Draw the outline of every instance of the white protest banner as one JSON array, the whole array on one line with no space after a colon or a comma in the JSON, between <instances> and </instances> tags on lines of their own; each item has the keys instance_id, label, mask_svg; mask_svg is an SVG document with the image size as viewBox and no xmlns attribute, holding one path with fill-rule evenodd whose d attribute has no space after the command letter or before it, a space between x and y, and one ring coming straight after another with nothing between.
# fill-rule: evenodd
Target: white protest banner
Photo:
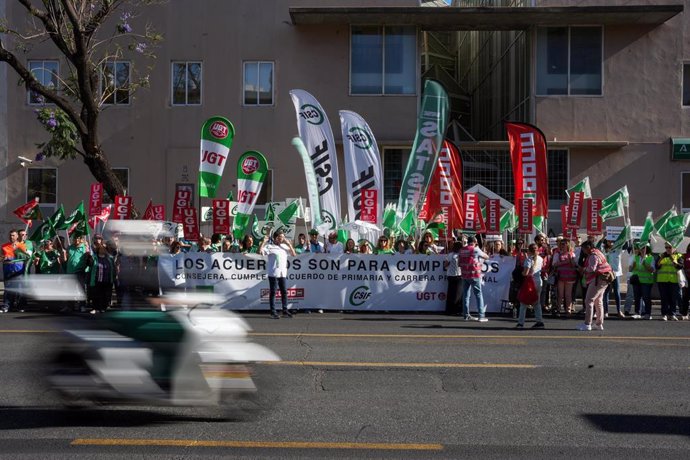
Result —
<instances>
[{"instance_id":1,"label":"white protest banner","mask_svg":"<svg viewBox=\"0 0 690 460\"><path fill-rule=\"evenodd\" d=\"M289 301L294 308L341 310L436 311L444 311L447 286L446 274L443 268L444 256L410 255L349 255L333 256L305 253L289 259L287 282ZM268 286L265 257L255 254L209 253L187 253L173 256L169 255L159 257L159 277L163 289L173 287L193 289L203 287L223 296L229 300L222 306L234 309L268 309ZM497 256L483 263L484 298L489 312L499 312L501 300L507 298L510 278L515 262L514 258Z\"/></svg>"}]
</instances>

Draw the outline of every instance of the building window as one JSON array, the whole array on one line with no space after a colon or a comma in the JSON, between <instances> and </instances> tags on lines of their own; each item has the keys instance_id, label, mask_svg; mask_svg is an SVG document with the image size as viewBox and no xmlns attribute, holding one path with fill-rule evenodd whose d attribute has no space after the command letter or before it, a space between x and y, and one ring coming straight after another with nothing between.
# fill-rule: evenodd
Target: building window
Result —
<instances>
[{"instance_id":1,"label":"building window","mask_svg":"<svg viewBox=\"0 0 690 460\"><path fill-rule=\"evenodd\" d=\"M33 60L29 62L29 70L41 85L51 90L57 90L59 87L59 62L56 60ZM32 105L39 105L45 103L44 97L34 91L28 90L28 103Z\"/></svg>"},{"instance_id":2,"label":"building window","mask_svg":"<svg viewBox=\"0 0 690 460\"><path fill-rule=\"evenodd\" d=\"M539 28L537 32L537 95L602 95L602 79L603 57L602 49L603 37L603 30L600 26L593 27L553 27Z\"/></svg>"},{"instance_id":3,"label":"building window","mask_svg":"<svg viewBox=\"0 0 690 460\"><path fill-rule=\"evenodd\" d=\"M130 100L130 63L122 61L111 61L103 64L101 79L101 86L102 102L105 104L112 104L116 105L125 104L129 104Z\"/></svg>"},{"instance_id":4,"label":"building window","mask_svg":"<svg viewBox=\"0 0 690 460\"><path fill-rule=\"evenodd\" d=\"M251 61L243 63L244 73L243 80L244 104L249 106L258 105L273 105L273 92L274 62L263 62Z\"/></svg>"},{"instance_id":5,"label":"building window","mask_svg":"<svg viewBox=\"0 0 690 460\"><path fill-rule=\"evenodd\" d=\"M417 61L417 53L416 28L397 26L392 27L366 26L351 26L351 95L412 95L416 93L416 86L418 66Z\"/></svg>"},{"instance_id":6,"label":"building window","mask_svg":"<svg viewBox=\"0 0 690 460\"><path fill-rule=\"evenodd\" d=\"M125 195L130 195L129 190L129 168L112 168L114 175L118 178L122 185L124 190ZM103 204L112 204L114 201L114 197L110 197L106 191L103 195Z\"/></svg>"},{"instance_id":7,"label":"building window","mask_svg":"<svg viewBox=\"0 0 690 460\"><path fill-rule=\"evenodd\" d=\"M404 170L410 149L388 148L383 149L383 183L384 203L398 203Z\"/></svg>"},{"instance_id":8,"label":"building window","mask_svg":"<svg viewBox=\"0 0 690 460\"><path fill-rule=\"evenodd\" d=\"M200 105L202 96L202 62L172 62L172 105Z\"/></svg>"},{"instance_id":9,"label":"building window","mask_svg":"<svg viewBox=\"0 0 690 460\"><path fill-rule=\"evenodd\" d=\"M690 62L683 63L683 107L690 107Z\"/></svg>"},{"instance_id":10,"label":"building window","mask_svg":"<svg viewBox=\"0 0 690 460\"><path fill-rule=\"evenodd\" d=\"M57 168L29 168L27 171L26 203L35 198L39 198L39 207L43 215L47 218L56 210L57 202Z\"/></svg>"}]
</instances>

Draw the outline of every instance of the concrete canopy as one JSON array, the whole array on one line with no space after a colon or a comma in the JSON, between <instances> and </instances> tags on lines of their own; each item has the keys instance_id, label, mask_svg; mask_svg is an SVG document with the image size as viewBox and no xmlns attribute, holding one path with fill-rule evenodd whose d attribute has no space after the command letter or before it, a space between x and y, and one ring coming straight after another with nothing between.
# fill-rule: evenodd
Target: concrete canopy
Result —
<instances>
[{"instance_id":1,"label":"concrete canopy","mask_svg":"<svg viewBox=\"0 0 690 460\"><path fill-rule=\"evenodd\" d=\"M683 4L668 4L664 5L644 5L548 7L449 7L440 8L404 7L289 7L292 24L299 25L355 24L372 25L413 25L425 30L517 30L528 29L535 26L604 25L660 25L682 12L684 8Z\"/></svg>"}]
</instances>

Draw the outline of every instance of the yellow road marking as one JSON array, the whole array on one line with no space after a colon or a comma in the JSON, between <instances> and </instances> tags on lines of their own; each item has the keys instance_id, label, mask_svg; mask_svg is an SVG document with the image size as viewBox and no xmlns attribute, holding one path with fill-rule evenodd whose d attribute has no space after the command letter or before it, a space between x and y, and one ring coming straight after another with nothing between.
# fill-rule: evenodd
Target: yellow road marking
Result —
<instances>
[{"instance_id":1,"label":"yellow road marking","mask_svg":"<svg viewBox=\"0 0 690 460\"><path fill-rule=\"evenodd\" d=\"M527 364L491 363L411 363L389 362L355 362L301 361L275 361L273 362L265 362L262 364L274 365L297 366L331 366L354 367L381 367L404 368L502 368L533 369L538 367L537 365Z\"/></svg>"},{"instance_id":2,"label":"yellow road marking","mask_svg":"<svg viewBox=\"0 0 690 460\"><path fill-rule=\"evenodd\" d=\"M652 340L685 341L690 341L690 337L685 337L673 336L669 337L663 336L609 336L590 334L575 333L571 336L565 335L528 335L529 333L517 335L486 335L454 334L374 334L352 333L283 333L277 332L273 333L269 332L264 333L258 332L254 332L249 335L263 337L311 337L334 338L366 338L421 339L507 339L542 340L547 339L570 340L625 340L648 341Z\"/></svg>"},{"instance_id":3,"label":"yellow road marking","mask_svg":"<svg viewBox=\"0 0 690 460\"><path fill-rule=\"evenodd\" d=\"M412 450L439 451L443 449L442 444L417 444L395 443L359 443L337 442L278 442L256 441L214 441L192 440L158 439L75 439L70 444L74 446L159 446L192 447L223 447L246 448L281 448L304 449L356 449L397 450Z\"/></svg>"}]
</instances>

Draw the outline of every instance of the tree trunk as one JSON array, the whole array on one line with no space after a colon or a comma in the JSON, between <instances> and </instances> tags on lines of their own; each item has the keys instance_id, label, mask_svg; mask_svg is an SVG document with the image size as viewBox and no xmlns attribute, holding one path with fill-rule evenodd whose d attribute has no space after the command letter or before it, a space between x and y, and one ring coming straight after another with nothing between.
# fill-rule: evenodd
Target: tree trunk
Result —
<instances>
[{"instance_id":1,"label":"tree trunk","mask_svg":"<svg viewBox=\"0 0 690 460\"><path fill-rule=\"evenodd\" d=\"M95 147L87 150L84 158L84 162L93 176L98 182L102 183L105 191L110 197L114 201L116 195L124 195L124 188L117 177L114 173L107 158L99 147ZM139 213L133 204L132 211L135 218Z\"/></svg>"}]
</instances>

